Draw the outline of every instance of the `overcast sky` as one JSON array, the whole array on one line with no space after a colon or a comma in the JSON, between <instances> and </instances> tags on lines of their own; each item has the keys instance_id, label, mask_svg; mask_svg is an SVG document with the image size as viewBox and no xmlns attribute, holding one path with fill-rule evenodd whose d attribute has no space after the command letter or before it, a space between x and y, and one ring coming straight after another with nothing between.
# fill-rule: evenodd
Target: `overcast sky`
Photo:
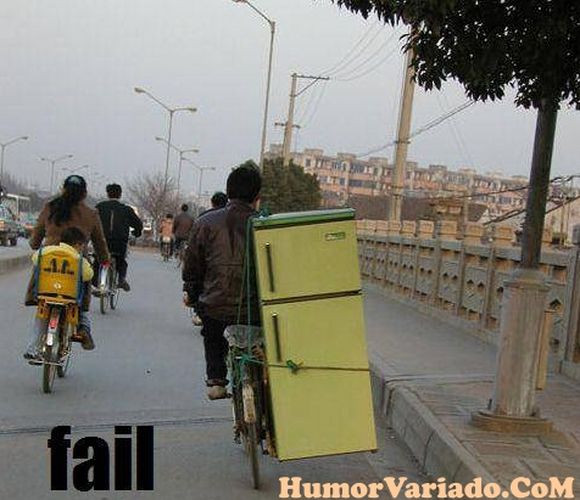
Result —
<instances>
[{"instance_id":1,"label":"overcast sky","mask_svg":"<svg viewBox=\"0 0 580 500\"><path fill-rule=\"evenodd\" d=\"M164 148L154 140L155 135L167 136L167 114L155 103L133 92L134 85L142 86L170 105L194 105L199 113L175 115L174 143L181 148L200 147L196 162L217 168L204 179L206 191L221 188L231 166L246 159L258 157L266 71L269 32L267 24L246 5L226 0L5 0L0 15L0 143L20 135L30 135L30 141L7 148L5 169L25 180L48 186L48 169L37 157L75 154L69 166L86 164L120 182L139 172L163 168ZM402 71L402 56L391 27L381 27L338 8L328 0L252 0L277 22L269 142L280 142L281 131L273 122L285 120L291 72L318 74L334 66L363 38L350 65L337 74L344 80L317 85L298 99L298 122L304 125L297 138L297 147L319 147L333 155L336 151L362 153L394 139ZM413 140L408 157L424 166L434 162L452 167L472 166L481 171L500 170L507 174L528 174L535 119L534 112L516 109L510 94L502 103L476 104L445 123ZM580 172L579 151L580 113L565 109L560 113L552 174ZM416 129L466 100L459 86L450 83L439 93L416 92L412 129ZM193 190L198 181L193 168L185 167L184 188ZM392 159L392 148L381 154ZM361 75L384 60L375 70Z\"/></svg>"}]
</instances>

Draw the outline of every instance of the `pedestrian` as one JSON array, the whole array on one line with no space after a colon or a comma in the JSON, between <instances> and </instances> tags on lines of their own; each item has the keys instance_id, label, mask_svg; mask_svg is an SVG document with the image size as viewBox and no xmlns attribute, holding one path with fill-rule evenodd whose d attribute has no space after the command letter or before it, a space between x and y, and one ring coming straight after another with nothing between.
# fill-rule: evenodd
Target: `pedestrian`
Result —
<instances>
[{"instance_id":1,"label":"pedestrian","mask_svg":"<svg viewBox=\"0 0 580 500\"><path fill-rule=\"evenodd\" d=\"M228 345L224 335L225 328L229 325L250 322L245 313L248 306L254 311L258 311L257 293L253 286L249 295L242 288L247 241L246 240L248 220L255 215L258 207L261 187L261 176L256 168L241 166L231 172L227 181L227 196L229 200L224 208L209 211L195 222L185 258L182 276L183 280L184 300L189 307L194 307L201 318L203 325L201 331L203 337L206 363L206 381L209 400L226 398L227 373L226 360Z\"/></svg>"},{"instance_id":2,"label":"pedestrian","mask_svg":"<svg viewBox=\"0 0 580 500\"><path fill-rule=\"evenodd\" d=\"M130 206L119 201L122 195L122 187L118 184L108 184L106 189L108 200L101 202L96 205L102 224L109 251L111 255L115 260L118 276L118 286L127 292L130 291L130 286L126 279L128 267L126 258L129 238L132 229L135 237L139 237L142 233L143 225L141 220Z\"/></svg>"},{"instance_id":3,"label":"pedestrian","mask_svg":"<svg viewBox=\"0 0 580 500\"><path fill-rule=\"evenodd\" d=\"M61 194L47 203L41 211L29 241L30 246L33 250L37 250L43 245L59 245L64 231L71 227L77 227L84 235L86 240L90 239L100 262L108 262L110 258L99 215L96 210L89 208L85 203L87 192L86 180L82 176L74 174L66 178L63 184ZM83 338L83 347L88 350L94 349L94 343L91 333L91 323L89 314L82 314L77 334ZM29 284L25 303L30 306L38 304L34 295L34 282L32 278ZM90 294L87 290L91 284L87 284L83 296L82 313L88 313L90 306Z\"/></svg>"}]
</instances>

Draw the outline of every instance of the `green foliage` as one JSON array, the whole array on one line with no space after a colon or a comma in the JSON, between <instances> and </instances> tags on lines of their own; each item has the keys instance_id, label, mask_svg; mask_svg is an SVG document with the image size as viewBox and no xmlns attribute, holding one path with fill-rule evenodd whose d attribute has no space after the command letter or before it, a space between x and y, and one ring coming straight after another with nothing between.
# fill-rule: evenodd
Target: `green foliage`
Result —
<instances>
[{"instance_id":1,"label":"green foliage","mask_svg":"<svg viewBox=\"0 0 580 500\"><path fill-rule=\"evenodd\" d=\"M321 201L321 194L318 181L314 175L305 173L302 167L296 165L291 162L288 166L284 168L282 158L274 160L265 160L264 165L261 198L261 205L271 213L288 212L319 209Z\"/></svg>"},{"instance_id":2,"label":"green foliage","mask_svg":"<svg viewBox=\"0 0 580 500\"><path fill-rule=\"evenodd\" d=\"M413 36L405 35L405 48L413 47L414 53L413 63L418 83L426 89L439 88L446 79L455 79L463 85L469 97L475 100L501 99L504 95L506 87L514 87L516 91L516 104L527 108L531 106L538 108L543 101L549 106L558 107L563 100L580 110L580 0L330 0L368 18L373 12L391 25L401 21L411 25Z\"/></svg>"}]
</instances>

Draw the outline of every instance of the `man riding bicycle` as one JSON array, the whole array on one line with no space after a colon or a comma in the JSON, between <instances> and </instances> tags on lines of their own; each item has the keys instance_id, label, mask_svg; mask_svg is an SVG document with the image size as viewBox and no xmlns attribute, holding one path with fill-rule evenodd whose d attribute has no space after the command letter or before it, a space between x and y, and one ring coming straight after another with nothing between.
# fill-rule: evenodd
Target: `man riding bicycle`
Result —
<instances>
[{"instance_id":1,"label":"man riding bicycle","mask_svg":"<svg viewBox=\"0 0 580 500\"><path fill-rule=\"evenodd\" d=\"M106 186L106 190L109 200L98 203L96 207L100 217L108 247L112 257L115 258L118 275L118 287L126 291L130 291L130 286L126 279L128 264L126 258L130 230L132 229L135 237L139 237L142 232L143 226L142 222L131 207L119 201L122 195L122 187L118 184L110 184Z\"/></svg>"}]
</instances>

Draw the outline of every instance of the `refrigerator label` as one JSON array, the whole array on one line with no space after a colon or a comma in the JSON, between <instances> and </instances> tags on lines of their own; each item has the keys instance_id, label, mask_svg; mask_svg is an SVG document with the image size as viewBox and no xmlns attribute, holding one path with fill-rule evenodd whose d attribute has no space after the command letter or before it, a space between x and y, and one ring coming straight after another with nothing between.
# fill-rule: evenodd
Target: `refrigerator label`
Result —
<instances>
[{"instance_id":1,"label":"refrigerator label","mask_svg":"<svg viewBox=\"0 0 580 500\"><path fill-rule=\"evenodd\" d=\"M346 238L346 233L343 231L339 232L335 232L327 233L325 235L325 239L326 241L330 241L345 240Z\"/></svg>"}]
</instances>

